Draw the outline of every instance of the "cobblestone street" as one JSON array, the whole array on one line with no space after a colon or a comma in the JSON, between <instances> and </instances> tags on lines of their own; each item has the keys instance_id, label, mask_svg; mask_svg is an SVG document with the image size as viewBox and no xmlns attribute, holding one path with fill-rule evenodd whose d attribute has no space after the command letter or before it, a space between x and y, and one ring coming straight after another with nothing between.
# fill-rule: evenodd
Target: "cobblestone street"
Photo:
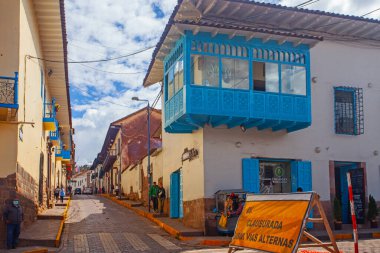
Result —
<instances>
[{"instance_id":1,"label":"cobblestone street","mask_svg":"<svg viewBox=\"0 0 380 253\"><path fill-rule=\"evenodd\" d=\"M227 248L214 248L195 246L187 242L181 242L170 236L156 225L144 218L137 215L132 211L104 198L91 195L77 195L72 200L68 215L63 238L63 244L60 252L74 252L79 253L94 252L98 253L121 252L209 252L218 253L227 252ZM360 252L364 252L371 253L380 252L380 239L374 240L364 240L360 241ZM343 241L338 243L340 248L344 253L353 252L353 243L348 241ZM257 252L255 251L239 251L242 252Z\"/></svg>"},{"instance_id":2,"label":"cobblestone street","mask_svg":"<svg viewBox=\"0 0 380 253\"><path fill-rule=\"evenodd\" d=\"M132 211L118 205L109 200L91 195L76 195L71 202L68 218L65 227L62 252L79 252L83 253L88 252L150 252L180 252L190 249L190 246L182 243L169 235L154 224L144 218L137 215Z\"/></svg>"}]
</instances>

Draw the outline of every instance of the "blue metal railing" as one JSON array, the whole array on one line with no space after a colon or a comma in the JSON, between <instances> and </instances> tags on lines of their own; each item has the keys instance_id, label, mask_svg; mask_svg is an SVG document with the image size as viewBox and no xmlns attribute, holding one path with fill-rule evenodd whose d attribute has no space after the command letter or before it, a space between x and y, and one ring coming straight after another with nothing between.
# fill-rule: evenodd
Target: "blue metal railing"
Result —
<instances>
[{"instance_id":1,"label":"blue metal railing","mask_svg":"<svg viewBox=\"0 0 380 253\"><path fill-rule=\"evenodd\" d=\"M17 109L18 107L18 72L15 72L15 76L13 77L0 76L0 107L13 108Z\"/></svg>"}]
</instances>

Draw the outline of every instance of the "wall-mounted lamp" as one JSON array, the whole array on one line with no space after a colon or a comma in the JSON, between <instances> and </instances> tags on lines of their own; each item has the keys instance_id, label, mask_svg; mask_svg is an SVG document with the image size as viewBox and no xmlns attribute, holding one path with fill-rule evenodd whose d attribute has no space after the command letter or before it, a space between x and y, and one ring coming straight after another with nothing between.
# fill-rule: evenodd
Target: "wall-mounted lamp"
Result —
<instances>
[{"instance_id":1,"label":"wall-mounted lamp","mask_svg":"<svg viewBox=\"0 0 380 253\"><path fill-rule=\"evenodd\" d=\"M245 126L243 124L239 126L241 127L240 128L242 132L245 132L247 130Z\"/></svg>"},{"instance_id":2,"label":"wall-mounted lamp","mask_svg":"<svg viewBox=\"0 0 380 253\"><path fill-rule=\"evenodd\" d=\"M48 72L48 77L51 77L52 73L53 75L53 70L51 69L49 69Z\"/></svg>"},{"instance_id":3,"label":"wall-mounted lamp","mask_svg":"<svg viewBox=\"0 0 380 253\"><path fill-rule=\"evenodd\" d=\"M311 80L312 82L313 83L317 83L317 77L315 76L314 77L313 76Z\"/></svg>"},{"instance_id":4,"label":"wall-mounted lamp","mask_svg":"<svg viewBox=\"0 0 380 253\"><path fill-rule=\"evenodd\" d=\"M320 153L321 152L321 148L319 147L315 147L314 151L316 152L314 153Z\"/></svg>"},{"instance_id":5,"label":"wall-mounted lamp","mask_svg":"<svg viewBox=\"0 0 380 253\"><path fill-rule=\"evenodd\" d=\"M373 153L374 156L378 156L379 155L379 151L377 150L376 149Z\"/></svg>"},{"instance_id":6,"label":"wall-mounted lamp","mask_svg":"<svg viewBox=\"0 0 380 253\"><path fill-rule=\"evenodd\" d=\"M242 144L240 141L236 141L238 142L235 142L235 146L236 148L240 148Z\"/></svg>"},{"instance_id":7,"label":"wall-mounted lamp","mask_svg":"<svg viewBox=\"0 0 380 253\"><path fill-rule=\"evenodd\" d=\"M373 86L373 84L372 83L368 83L368 88L372 88Z\"/></svg>"}]
</instances>

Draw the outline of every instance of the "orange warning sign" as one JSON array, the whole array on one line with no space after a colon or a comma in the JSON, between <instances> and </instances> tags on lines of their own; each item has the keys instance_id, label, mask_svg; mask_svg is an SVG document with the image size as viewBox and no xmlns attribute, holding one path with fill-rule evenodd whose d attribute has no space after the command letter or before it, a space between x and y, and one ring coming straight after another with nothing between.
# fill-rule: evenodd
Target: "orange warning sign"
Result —
<instances>
[{"instance_id":1,"label":"orange warning sign","mask_svg":"<svg viewBox=\"0 0 380 253\"><path fill-rule=\"evenodd\" d=\"M236 227L234 236L230 246L235 246L262 250L270 252L294 252L297 248L298 243L301 235L305 218L308 212L311 194L296 195L298 196L284 195L266 195L248 196L244 209L240 217Z\"/></svg>"}]
</instances>

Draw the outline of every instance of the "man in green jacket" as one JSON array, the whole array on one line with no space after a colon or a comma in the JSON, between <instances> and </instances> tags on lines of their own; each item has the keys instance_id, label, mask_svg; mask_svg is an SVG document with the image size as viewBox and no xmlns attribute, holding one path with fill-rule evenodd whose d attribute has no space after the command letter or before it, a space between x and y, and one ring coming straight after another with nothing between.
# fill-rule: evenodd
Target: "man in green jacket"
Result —
<instances>
[{"instance_id":1,"label":"man in green jacket","mask_svg":"<svg viewBox=\"0 0 380 253\"><path fill-rule=\"evenodd\" d=\"M156 183L157 182L153 182L153 185L150 187L149 194L150 199L153 203L153 208L154 212L157 212L158 210L158 197L157 199L158 191L158 187Z\"/></svg>"}]
</instances>

